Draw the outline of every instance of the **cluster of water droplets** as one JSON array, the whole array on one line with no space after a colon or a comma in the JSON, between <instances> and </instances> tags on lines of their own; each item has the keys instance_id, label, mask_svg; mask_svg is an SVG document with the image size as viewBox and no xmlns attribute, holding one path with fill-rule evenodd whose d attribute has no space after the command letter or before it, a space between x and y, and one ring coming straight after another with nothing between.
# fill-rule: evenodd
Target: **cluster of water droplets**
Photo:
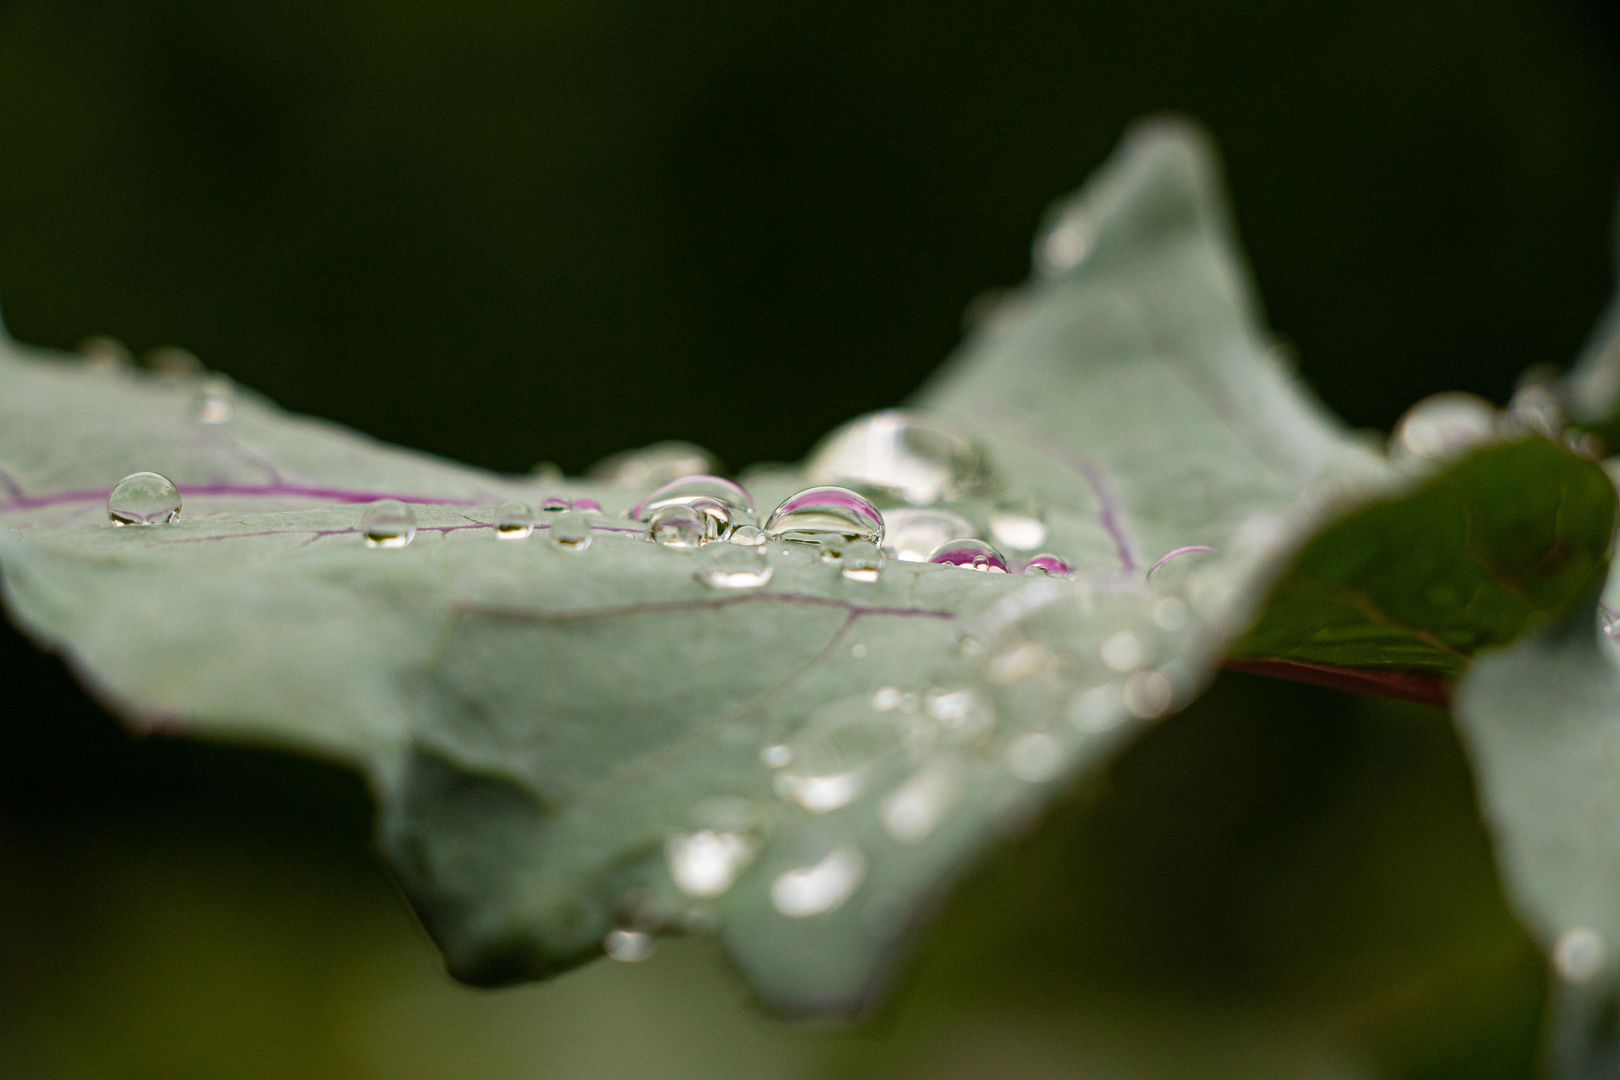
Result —
<instances>
[{"instance_id":1,"label":"cluster of water droplets","mask_svg":"<svg viewBox=\"0 0 1620 1080\"><path fill-rule=\"evenodd\" d=\"M1568 425L1558 392L1546 382L1533 380L1521 385L1503 410L1477 395L1456 391L1434 394L1417 402L1399 419L1389 439L1389 455L1398 462L1419 463L1451 458L1493 442L1533 435L1560 441L1573 451L1598 459L1606 452L1596 436Z\"/></svg>"}]
</instances>

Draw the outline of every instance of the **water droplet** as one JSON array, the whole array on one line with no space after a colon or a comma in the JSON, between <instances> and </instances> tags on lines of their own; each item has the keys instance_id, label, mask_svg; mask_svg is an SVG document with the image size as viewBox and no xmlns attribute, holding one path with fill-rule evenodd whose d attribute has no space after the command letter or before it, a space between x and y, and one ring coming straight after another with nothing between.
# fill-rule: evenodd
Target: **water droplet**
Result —
<instances>
[{"instance_id":1,"label":"water droplet","mask_svg":"<svg viewBox=\"0 0 1620 1080\"><path fill-rule=\"evenodd\" d=\"M862 784L859 774L851 771L825 775L805 776L780 775L777 779L776 790L784 797L792 800L811 813L819 814L842 808L855 801L861 793Z\"/></svg>"},{"instance_id":2,"label":"water droplet","mask_svg":"<svg viewBox=\"0 0 1620 1080\"><path fill-rule=\"evenodd\" d=\"M747 524L734 527L726 539L733 544L749 547L759 547L765 545L768 539L763 530L756 526Z\"/></svg>"},{"instance_id":3,"label":"water droplet","mask_svg":"<svg viewBox=\"0 0 1620 1080\"><path fill-rule=\"evenodd\" d=\"M553 518L547 531L548 539L555 545L565 550L582 551L592 543L592 532L590 524L584 515L577 511L571 509Z\"/></svg>"},{"instance_id":4,"label":"water droplet","mask_svg":"<svg viewBox=\"0 0 1620 1080\"><path fill-rule=\"evenodd\" d=\"M205 379L197 394L193 407L195 421L204 425L215 425L227 423L235 416L234 387L230 380L220 376L212 376Z\"/></svg>"},{"instance_id":5,"label":"water droplet","mask_svg":"<svg viewBox=\"0 0 1620 1080\"><path fill-rule=\"evenodd\" d=\"M990 532L995 541L1004 548L1016 551L1031 551L1039 548L1047 540L1048 530L1037 508L1030 503L1001 506L992 511L989 517Z\"/></svg>"},{"instance_id":6,"label":"water droplet","mask_svg":"<svg viewBox=\"0 0 1620 1080\"><path fill-rule=\"evenodd\" d=\"M1585 982L1593 978L1603 968L1606 958L1606 946L1602 935L1589 927L1577 926L1571 928L1559 937L1554 950L1554 966L1562 978L1570 982Z\"/></svg>"},{"instance_id":7,"label":"water droplet","mask_svg":"<svg viewBox=\"0 0 1620 1080\"><path fill-rule=\"evenodd\" d=\"M940 765L933 765L918 771L884 799L880 809L880 817L885 831L895 840L904 843L916 842L931 833L957 796L959 788L954 772Z\"/></svg>"},{"instance_id":8,"label":"water droplet","mask_svg":"<svg viewBox=\"0 0 1620 1080\"><path fill-rule=\"evenodd\" d=\"M1564 427L1563 410L1555 389L1546 383L1532 382L1520 387L1513 395L1507 407L1505 419L1511 428L1536 434L1549 438L1557 438Z\"/></svg>"},{"instance_id":9,"label":"water droplet","mask_svg":"<svg viewBox=\"0 0 1620 1080\"><path fill-rule=\"evenodd\" d=\"M672 836L665 845L666 860L672 881L686 895L703 898L719 896L729 889L754 854L754 846L747 838L737 833L704 830L699 832Z\"/></svg>"},{"instance_id":10,"label":"water droplet","mask_svg":"<svg viewBox=\"0 0 1620 1080\"><path fill-rule=\"evenodd\" d=\"M837 553L850 541L861 540L880 545L884 534L883 517L871 502L855 492L837 486L821 486L807 489L790 496L772 513L765 526L765 534L772 539L818 545L825 551Z\"/></svg>"},{"instance_id":11,"label":"water droplet","mask_svg":"<svg viewBox=\"0 0 1620 1080\"><path fill-rule=\"evenodd\" d=\"M1150 719L1158 717L1167 711L1172 703L1174 692L1169 679L1159 671L1142 671L1132 675L1126 681L1123 691L1123 701L1127 709L1135 716L1141 719Z\"/></svg>"},{"instance_id":12,"label":"water droplet","mask_svg":"<svg viewBox=\"0 0 1620 1080\"><path fill-rule=\"evenodd\" d=\"M707 536L708 519L692 508L684 505L672 505L654 512L649 521L648 538L653 542L666 547L681 549L697 548L704 543Z\"/></svg>"},{"instance_id":13,"label":"water droplet","mask_svg":"<svg viewBox=\"0 0 1620 1080\"><path fill-rule=\"evenodd\" d=\"M392 499L383 499L370 504L362 515L360 527L367 548L402 548L410 544L414 538L417 526L414 512L408 504Z\"/></svg>"},{"instance_id":14,"label":"water droplet","mask_svg":"<svg viewBox=\"0 0 1620 1080\"><path fill-rule=\"evenodd\" d=\"M589 472L593 478L615 486L646 491L683 477L719 472L719 464L707 451L693 444L679 441L665 441L640 449L612 455L593 466Z\"/></svg>"},{"instance_id":15,"label":"water droplet","mask_svg":"<svg viewBox=\"0 0 1620 1080\"><path fill-rule=\"evenodd\" d=\"M645 521L662 508L679 505L690 507L705 517L707 539L725 538L735 525L751 524L755 510L751 495L740 485L721 477L710 475L698 475L673 480L651 493L631 510L632 520Z\"/></svg>"},{"instance_id":16,"label":"water droplet","mask_svg":"<svg viewBox=\"0 0 1620 1080\"><path fill-rule=\"evenodd\" d=\"M853 659L860 660L866 658L869 652L867 644L862 643L856 643L851 647L850 654Z\"/></svg>"},{"instance_id":17,"label":"water droplet","mask_svg":"<svg viewBox=\"0 0 1620 1080\"><path fill-rule=\"evenodd\" d=\"M604 512L600 503L593 499L586 497L572 499L572 507L579 512L601 516Z\"/></svg>"},{"instance_id":18,"label":"water droplet","mask_svg":"<svg viewBox=\"0 0 1620 1080\"><path fill-rule=\"evenodd\" d=\"M1393 456L1426 459L1448 456L1491 441L1497 437L1497 412L1490 403L1474 395L1461 392L1445 392L1424 398L1409 409L1398 422L1390 439L1390 449Z\"/></svg>"},{"instance_id":19,"label":"water droplet","mask_svg":"<svg viewBox=\"0 0 1620 1080\"><path fill-rule=\"evenodd\" d=\"M655 939L649 934L638 930L622 929L615 929L605 935L603 943L604 950L611 959L621 962L632 963L644 961L651 957L655 950Z\"/></svg>"},{"instance_id":20,"label":"water droplet","mask_svg":"<svg viewBox=\"0 0 1620 1080\"><path fill-rule=\"evenodd\" d=\"M924 709L927 715L959 740L971 739L989 731L994 724L994 715L972 690L964 689L936 689L929 690L924 700Z\"/></svg>"},{"instance_id":21,"label":"water droplet","mask_svg":"<svg viewBox=\"0 0 1620 1080\"><path fill-rule=\"evenodd\" d=\"M952 540L977 538L977 530L970 521L950 511L928 507L902 507L887 511L884 516L885 530L883 551L899 561L925 562L933 551Z\"/></svg>"},{"instance_id":22,"label":"water droplet","mask_svg":"<svg viewBox=\"0 0 1620 1080\"><path fill-rule=\"evenodd\" d=\"M773 883L771 889L772 903L781 914L790 917L806 917L836 910L856 891L865 876L866 860L859 850L851 845L834 849L815 864L783 873Z\"/></svg>"},{"instance_id":23,"label":"water droplet","mask_svg":"<svg viewBox=\"0 0 1620 1080\"><path fill-rule=\"evenodd\" d=\"M1042 643L1026 641L1018 644L991 657L986 664L986 674L992 683L998 685L1009 685L1036 673L1051 660L1051 654Z\"/></svg>"},{"instance_id":24,"label":"water droplet","mask_svg":"<svg viewBox=\"0 0 1620 1080\"><path fill-rule=\"evenodd\" d=\"M1111 684L1090 688L1076 695L1070 702L1068 714L1071 724L1086 734L1099 734L1117 727L1125 718L1119 689Z\"/></svg>"},{"instance_id":25,"label":"water droplet","mask_svg":"<svg viewBox=\"0 0 1620 1080\"><path fill-rule=\"evenodd\" d=\"M869 541L857 540L846 545L841 555L841 572L843 577L855 581L869 583L876 582L879 578L884 560L879 547Z\"/></svg>"},{"instance_id":26,"label":"water droplet","mask_svg":"<svg viewBox=\"0 0 1620 1080\"><path fill-rule=\"evenodd\" d=\"M204 367L195 353L182 347L174 346L158 346L147 351L143 357L146 367L161 375L173 378L195 376L203 373Z\"/></svg>"},{"instance_id":27,"label":"water droplet","mask_svg":"<svg viewBox=\"0 0 1620 1080\"><path fill-rule=\"evenodd\" d=\"M1006 758L1009 770L1019 779L1029 783L1044 783L1061 773L1063 762L1062 747L1049 735L1037 732L1024 734L1012 741L1008 748Z\"/></svg>"},{"instance_id":28,"label":"water droplet","mask_svg":"<svg viewBox=\"0 0 1620 1080\"><path fill-rule=\"evenodd\" d=\"M870 700L872 708L880 713L895 710L900 704L901 694L897 687L890 686L884 686L875 691Z\"/></svg>"},{"instance_id":29,"label":"water droplet","mask_svg":"<svg viewBox=\"0 0 1620 1080\"><path fill-rule=\"evenodd\" d=\"M848 483L888 493L920 506L961 495L980 487L986 478L984 456L966 439L932 417L898 410L888 410L863 416L834 431L813 450L806 464L806 474L816 483Z\"/></svg>"},{"instance_id":30,"label":"water droplet","mask_svg":"<svg viewBox=\"0 0 1620 1080\"><path fill-rule=\"evenodd\" d=\"M535 513L528 504L520 501L512 501L499 506L496 517L496 535L498 539L526 539L532 534L535 524Z\"/></svg>"},{"instance_id":31,"label":"water droplet","mask_svg":"<svg viewBox=\"0 0 1620 1080\"><path fill-rule=\"evenodd\" d=\"M120 341L109 336L97 335L85 339L79 346L79 352L90 369L102 374L120 374L130 371L133 365L133 356L127 347Z\"/></svg>"},{"instance_id":32,"label":"water droplet","mask_svg":"<svg viewBox=\"0 0 1620 1080\"><path fill-rule=\"evenodd\" d=\"M113 489L108 498L107 508L110 521L114 526L144 526L173 523L179 519L182 501L176 486L166 477L154 472L137 472L123 478Z\"/></svg>"},{"instance_id":33,"label":"water droplet","mask_svg":"<svg viewBox=\"0 0 1620 1080\"><path fill-rule=\"evenodd\" d=\"M930 554L928 562L938 564L949 565L981 572L1007 574L1006 561L999 551L989 544L976 539L961 539L948 542Z\"/></svg>"},{"instance_id":34,"label":"water droplet","mask_svg":"<svg viewBox=\"0 0 1620 1080\"><path fill-rule=\"evenodd\" d=\"M759 549L726 545L714 545L705 548L701 563L694 572L694 577L701 583L714 588L734 589L759 587L769 583L774 572Z\"/></svg>"},{"instance_id":35,"label":"water droplet","mask_svg":"<svg viewBox=\"0 0 1620 1080\"><path fill-rule=\"evenodd\" d=\"M1072 268L1081 263L1092 247L1094 231L1089 214L1077 205L1063 212L1052 226L1037 242L1035 260L1040 269L1047 273L1058 273Z\"/></svg>"},{"instance_id":36,"label":"water droplet","mask_svg":"<svg viewBox=\"0 0 1620 1080\"><path fill-rule=\"evenodd\" d=\"M1111 635L1102 642L1099 652L1104 664L1116 671L1127 673L1139 668L1146 661L1146 650L1140 637L1134 631L1122 630Z\"/></svg>"},{"instance_id":37,"label":"water droplet","mask_svg":"<svg viewBox=\"0 0 1620 1080\"><path fill-rule=\"evenodd\" d=\"M1176 597L1166 597L1156 601L1151 612L1154 622L1162 629L1169 632L1178 632L1186 628L1191 623L1191 612L1186 603Z\"/></svg>"},{"instance_id":38,"label":"water droplet","mask_svg":"<svg viewBox=\"0 0 1620 1080\"><path fill-rule=\"evenodd\" d=\"M555 514L564 512L573 508L572 500L561 496L548 496L541 500L540 508L541 514Z\"/></svg>"},{"instance_id":39,"label":"water droplet","mask_svg":"<svg viewBox=\"0 0 1620 1080\"><path fill-rule=\"evenodd\" d=\"M1038 554L1030 559L1024 568L1023 573L1040 575L1065 577L1072 573L1071 567L1060 557L1050 554Z\"/></svg>"},{"instance_id":40,"label":"water droplet","mask_svg":"<svg viewBox=\"0 0 1620 1080\"><path fill-rule=\"evenodd\" d=\"M784 767L791 763L793 756L792 748L783 744L774 744L764 748L761 752L761 761L769 767L775 769Z\"/></svg>"}]
</instances>

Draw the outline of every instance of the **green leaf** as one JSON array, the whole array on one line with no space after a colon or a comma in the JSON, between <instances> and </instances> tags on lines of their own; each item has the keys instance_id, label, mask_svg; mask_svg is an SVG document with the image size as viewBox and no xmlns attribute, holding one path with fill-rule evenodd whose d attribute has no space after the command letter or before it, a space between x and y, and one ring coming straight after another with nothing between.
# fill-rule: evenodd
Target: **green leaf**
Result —
<instances>
[{"instance_id":1,"label":"green leaf","mask_svg":"<svg viewBox=\"0 0 1620 1080\"><path fill-rule=\"evenodd\" d=\"M144 729L270 743L346 761L366 771L378 792L383 849L457 975L484 984L536 977L597 956L613 932L717 933L763 997L787 1010L860 1010L883 986L918 919L995 841L1029 822L1059 789L1200 689L1299 539L1345 507L1408 481L1309 398L1269 345L1233 244L1204 137L1179 121L1140 126L1088 188L1059 208L1037 245L1035 280L1003 304L917 403L985 448L992 471L945 503L987 531L997 506L1042 504L1050 548L1077 569L1073 582L892 561L875 582L853 580L803 546L769 544L770 581L753 588L711 588L702 572L725 543L687 552L649 543L623 513L648 492L640 485L503 477L390 448L235 391L223 423L219 381L110 370L9 345L0 356L0 574L17 623L67 656L94 690ZM550 498L599 502L588 547L495 538L497 505ZM146 528L112 528L104 507L112 484L138 469L171 476L186 500L180 522ZM1533 518L1539 533L1486 537L1485 548L1529 575L1533 610L1554 604L1581 561L1524 567L1553 505L1535 500L1503 527ZM361 505L387 495L415 505L417 538L402 549L368 549L360 533ZM1572 458L1510 447L1492 468L1551 478L1587 500L1569 527L1582 537L1592 509ZM807 484L806 472L763 468L743 477L763 510ZM1513 615L1489 606L1478 640L1509 632Z\"/></svg>"}]
</instances>

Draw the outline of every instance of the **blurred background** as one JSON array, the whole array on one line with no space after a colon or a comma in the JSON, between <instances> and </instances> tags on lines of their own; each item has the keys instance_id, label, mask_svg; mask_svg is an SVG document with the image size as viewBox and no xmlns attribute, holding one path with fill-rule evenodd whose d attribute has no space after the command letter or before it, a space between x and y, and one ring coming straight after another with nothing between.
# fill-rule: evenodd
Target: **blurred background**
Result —
<instances>
[{"instance_id":1,"label":"blurred background","mask_svg":"<svg viewBox=\"0 0 1620 1080\"><path fill-rule=\"evenodd\" d=\"M107 333L137 352L175 344L289 407L478 465L520 472L545 459L576 473L609 452L670 437L707 445L732 466L795 458L836 422L903 398L954 347L975 296L1020 281L1043 208L1092 172L1135 116L1174 107L1207 122L1223 149L1236 216L1271 321L1329 404L1356 425L1384 428L1421 395L1461 387L1503 401L1527 366L1568 363L1606 300L1620 140L1620 13L1576 0L919 3L290 0L275 5L129 0L0 0L0 305L14 337L62 349ZM366 791L345 771L267 752L129 739L53 660L4 629L0 721L0 1080L284 1078L997 1077L1521 1077L1531 1074L1544 987L1538 959L1502 902L1456 740L1443 714L1236 676L1156 731L965 887L884 1014L857 1032L808 1029L763 1017L707 945L678 942L641 966L600 963L540 987L487 993L453 986L371 855Z\"/></svg>"}]
</instances>

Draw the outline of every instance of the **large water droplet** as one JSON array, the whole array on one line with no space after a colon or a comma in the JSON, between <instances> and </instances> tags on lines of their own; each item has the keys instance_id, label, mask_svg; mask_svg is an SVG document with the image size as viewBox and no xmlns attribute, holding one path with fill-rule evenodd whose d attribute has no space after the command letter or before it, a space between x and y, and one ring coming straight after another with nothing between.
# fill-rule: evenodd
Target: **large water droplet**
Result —
<instances>
[{"instance_id":1,"label":"large water droplet","mask_svg":"<svg viewBox=\"0 0 1620 1080\"><path fill-rule=\"evenodd\" d=\"M920 770L884 799L879 813L885 831L894 839L903 843L917 842L931 833L957 796L959 788L954 772L942 766L934 765Z\"/></svg>"},{"instance_id":2,"label":"large water droplet","mask_svg":"<svg viewBox=\"0 0 1620 1080\"><path fill-rule=\"evenodd\" d=\"M1001 505L990 513L989 522L991 536L1003 548L1015 551L1031 551L1039 548L1047 539L1048 529L1037 508L1029 503Z\"/></svg>"},{"instance_id":3,"label":"large water droplet","mask_svg":"<svg viewBox=\"0 0 1620 1080\"><path fill-rule=\"evenodd\" d=\"M864 540L857 540L845 545L841 557L841 571L843 578L866 583L876 582L879 578L884 561L881 551L875 544Z\"/></svg>"},{"instance_id":4,"label":"large water droplet","mask_svg":"<svg viewBox=\"0 0 1620 1080\"><path fill-rule=\"evenodd\" d=\"M773 883L771 889L772 903L781 914L791 917L807 917L836 910L857 890L866 873L866 861L860 850L852 846L843 846L835 849L815 864L783 873Z\"/></svg>"},{"instance_id":5,"label":"large water droplet","mask_svg":"<svg viewBox=\"0 0 1620 1080\"><path fill-rule=\"evenodd\" d=\"M154 472L138 472L125 477L117 484L109 495L107 507L110 522L116 526L145 526L173 523L179 519L182 501L176 486L166 477Z\"/></svg>"},{"instance_id":6,"label":"large water droplet","mask_svg":"<svg viewBox=\"0 0 1620 1080\"><path fill-rule=\"evenodd\" d=\"M885 552L899 561L926 562L932 552L952 540L977 538L977 529L967 519L949 511L933 508L903 507L889 510L884 515L885 532L882 547Z\"/></svg>"},{"instance_id":7,"label":"large water droplet","mask_svg":"<svg viewBox=\"0 0 1620 1080\"><path fill-rule=\"evenodd\" d=\"M1072 573L1072 568L1060 557L1050 554L1039 554L1029 559L1024 568L1022 573L1051 576L1065 577Z\"/></svg>"},{"instance_id":8,"label":"large water droplet","mask_svg":"<svg viewBox=\"0 0 1620 1080\"><path fill-rule=\"evenodd\" d=\"M360 526L365 545L370 548L402 548L410 544L414 538L417 526L414 512L408 504L392 499L384 499L370 504L362 515Z\"/></svg>"},{"instance_id":9,"label":"large water droplet","mask_svg":"<svg viewBox=\"0 0 1620 1080\"><path fill-rule=\"evenodd\" d=\"M535 524L535 515L533 509L526 503L519 501L512 501L499 506L496 517L496 534L498 539L513 540L526 539L532 534Z\"/></svg>"},{"instance_id":10,"label":"large water droplet","mask_svg":"<svg viewBox=\"0 0 1620 1080\"><path fill-rule=\"evenodd\" d=\"M977 489L985 480L985 461L973 444L932 417L898 410L888 410L863 416L834 431L815 448L806 463L807 477L818 483L849 483L889 493L917 505L926 505Z\"/></svg>"},{"instance_id":11,"label":"large water droplet","mask_svg":"<svg viewBox=\"0 0 1620 1080\"><path fill-rule=\"evenodd\" d=\"M768 538L762 529L753 525L740 525L734 527L726 538L730 543L747 547L762 547L768 542Z\"/></svg>"},{"instance_id":12,"label":"large water droplet","mask_svg":"<svg viewBox=\"0 0 1620 1080\"><path fill-rule=\"evenodd\" d=\"M637 930L620 928L610 931L603 939L604 952L613 960L628 963L642 962L651 957L655 950L655 940L650 934Z\"/></svg>"},{"instance_id":13,"label":"large water droplet","mask_svg":"<svg viewBox=\"0 0 1620 1080\"><path fill-rule=\"evenodd\" d=\"M1043 783L1055 777L1061 772L1063 765L1062 748L1053 737L1044 733L1036 732L1022 735L1012 741L1007 750L1006 759L1009 770L1019 779L1029 783Z\"/></svg>"},{"instance_id":14,"label":"large water droplet","mask_svg":"<svg viewBox=\"0 0 1620 1080\"><path fill-rule=\"evenodd\" d=\"M1007 573L1007 565L1004 557L993 546L980 540L964 539L949 541L931 553L928 562L949 565L981 572L996 573Z\"/></svg>"},{"instance_id":15,"label":"large water droplet","mask_svg":"<svg viewBox=\"0 0 1620 1080\"><path fill-rule=\"evenodd\" d=\"M1414 405L1399 420L1390 439L1391 454L1398 457L1419 458L1436 458L1449 456L1489 442L1497 437L1497 412L1490 403L1474 395L1461 392L1445 392L1425 398Z\"/></svg>"},{"instance_id":16,"label":"large water droplet","mask_svg":"<svg viewBox=\"0 0 1620 1080\"><path fill-rule=\"evenodd\" d=\"M757 549L726 544L705 547L701 563L694 572L694 577L701 583L714 588L732 589L755 588L768 584L773 573L763 553Z\"/></svg>"},{"instance_id":17,"label":"large water droplet","mask_svg":"<svg viewBox=\"0 0 1620 1080\"><path fill-rule=\"evenodd\" d=\"M1575 926L1564 932L1556 943L1553 955L1554 968L1564 980L1577 983L1589 981L1604 967L1607 951L1603 937L1597 931L1585 926Z\"/></svg>"},{"instance_id":18,"label":"large water droplet","mask_svg":"<svg viewBox=\"0 0 1620 1080\"><path fill-rule=\"evenodd\" d=\"M193 414L197 422L204 425L217 425L226 423L233 419L235 414L235 396L234 387L230 380L221 376L211 376L204 379L194 401Z\"/></svg>"},{"instance_id":19,"label":"large water droplet","mask_svg":"<svg viewBox=\"0 0 1620 1080\"><path fill-rule=\"evenodd\" d=\"M734 526L753 523L755 508L751 495L740 485L721 477L710 475L697 475L674 480L652 492L631 510L632 520L645 521L660 509L677 505L687 506L705 516L708 539L725 538Z\"/></svg>"},{"instance_id":20,"label":"large water droplet","mask_svg":"<svg viewBox=\"0 0 1620 1080\"><path fill-rule=\"evenodd\" d=\"M719 464L707 451L693 444L679 441L665 441L637 450L619 453L602 460L589 470L593 478L616 486L646 491L683 477L719 472Z\"/></svg>"},{"instance_id":21,"label":"large water droplet","mask_svg":"<svg viewBox=\"0 0 1620 1080\"><path fill-rule=\"evenodd\" d=\"M704 830L696 833L676 835L670 838L665 847L666 860L672 880L684 894L702 898L719 896L730 888L743 868L753 856L754 846L746 837L736 833Z\"/></svg>"},{"instance_id":22,"label":"large water droplet","mask_svg":"<svg viewBox=\"0 0 1620 1080\"><path fill-rule=\"evenodd\" d=\"M592 532L590 524L586 517L579 512L570 510L558 515L552 520L546 535L553 544L565 550L582 551L592 543Z\"/></svg>"},{"instance_id":23,"label":"large water droplet","mask_svg":"<svg viewBox=\"0 0 1620 1080\"><path fill-rule=\"evenodd\" d=\"M801 491L787 498L771 515L765 526L765 534L772 539L819 545L826 551L839 552L848 542L858 540L880 545L884 535L884 518L870 501L853 491L838 486L818 486Z\"/></svg>"},{"instance_id":24,"label":"large water droplet","mask_svg":"<svg viewBox=\"0 0 1620 1080\"><path fill-rule=\"evenodd\" d=\"M653 542L666 547L681 549L697 548L705 542L708 534L708 519L698 511L690 507L678 504L665 507L654 512L648 522L649 528L648 538Z\"/></svg>"}]
</instances>

